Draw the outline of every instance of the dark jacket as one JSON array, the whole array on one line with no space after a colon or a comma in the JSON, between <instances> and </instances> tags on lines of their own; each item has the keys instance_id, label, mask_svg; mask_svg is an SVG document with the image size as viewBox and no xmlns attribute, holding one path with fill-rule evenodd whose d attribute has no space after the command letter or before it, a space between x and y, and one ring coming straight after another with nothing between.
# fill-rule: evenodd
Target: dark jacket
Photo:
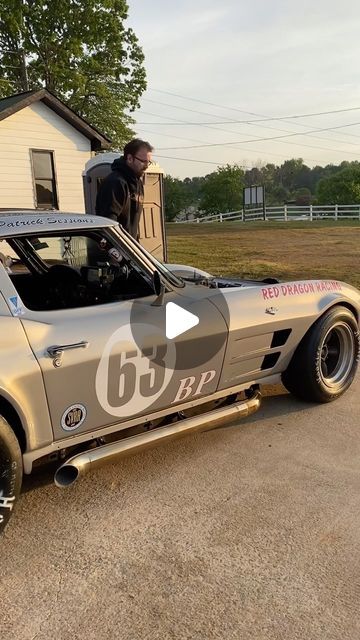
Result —
<instances>
[{"instance_id":1,"label":"dark jacket","mask_svg":"<svg viewBox=\"0 0 360 640\"><path fill-rule=\"evenodd\" d=\"M144 190L142 178L138 178L131 168L128 167L123 157L121 157L113 162L111 167L112 171L102 182L97 195L96 204L96 214L111 218L118 221L137 241L139 237L139 224L141 213L143 208Z\"/></svg>"}]
</instances>

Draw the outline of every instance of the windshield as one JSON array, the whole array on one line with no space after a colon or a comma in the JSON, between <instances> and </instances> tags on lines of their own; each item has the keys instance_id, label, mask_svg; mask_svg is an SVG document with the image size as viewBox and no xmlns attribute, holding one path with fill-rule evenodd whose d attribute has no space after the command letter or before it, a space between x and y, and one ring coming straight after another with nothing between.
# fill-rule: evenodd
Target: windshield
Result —
<instances>
[{"instance_id":1,"label":"windshield","mask_svg":"<svg viewBox=\"0 0 360 640\"><path fill-rule=\"evenodd\" d=\"M123 240L120 244L118 235L109 234L108 227L97 229L62 231L57 233L31 234L9 238L5 246L0 245L1 250L0 258L25 307L32 311L48 311L100 305L154 295L153 270L131 247L127 247Z\"/></svg>"}]
</instances>

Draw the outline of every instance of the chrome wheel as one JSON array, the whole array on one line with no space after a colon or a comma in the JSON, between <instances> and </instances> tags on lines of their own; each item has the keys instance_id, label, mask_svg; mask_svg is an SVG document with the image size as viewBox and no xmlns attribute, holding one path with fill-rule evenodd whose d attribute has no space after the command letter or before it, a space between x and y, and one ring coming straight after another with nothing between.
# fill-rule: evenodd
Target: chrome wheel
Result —
<instances>
[{"instance_id":1,"label":"chrome wheel","mask_svg":"<svg viewBox=\"0 0 360 640\"><path fill-rule=\"evenodd\" d=\"M300 399L312 402L330 402L341 396L350 386L356 374L360 353L360 341L359 326L356 318L350 310L340 305L337 305L327 311L312 325L299 344L287 369L282 375L282 380L286 388Z\"/></svg>"},{"instance_id":2,"label":"chrome wheel","mask_svg":"<svg viewBox=\"0 0 360 640\"><path fill-rule=\"evenodd\" d=\"M320 376L323 383L328 387L334 390L345 382L353 366L356 355L356 343L354 333L351 327L345 322L339 321L330 328L326 334L320 346Z\"/></svg>"}]
</instances>

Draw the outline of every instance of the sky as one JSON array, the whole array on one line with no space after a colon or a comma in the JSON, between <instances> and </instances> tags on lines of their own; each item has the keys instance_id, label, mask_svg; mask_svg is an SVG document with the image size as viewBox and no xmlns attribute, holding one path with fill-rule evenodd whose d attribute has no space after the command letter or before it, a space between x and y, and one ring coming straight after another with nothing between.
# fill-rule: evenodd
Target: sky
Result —
<instances>
[{"instance_id":1,"label":"sky","mask_svg":"<svg viewBox=\"0 0 360 640\"><path fill-rule=\"evenodd\" d=\"M154 157L169 175L180 178L205 175L223 165L236 163L245 167L260 166L269 162L279 165L287 159L301 157L308 166L338 164L344 160L360 160L360 0L247 0L180 0L173 2L166 0L128 0L129 14L127 25L132 27L144 52L148 86L140 100L141 108L134 113L136 134L148 141L156 148Z\"/></svg>"}]
</instances>

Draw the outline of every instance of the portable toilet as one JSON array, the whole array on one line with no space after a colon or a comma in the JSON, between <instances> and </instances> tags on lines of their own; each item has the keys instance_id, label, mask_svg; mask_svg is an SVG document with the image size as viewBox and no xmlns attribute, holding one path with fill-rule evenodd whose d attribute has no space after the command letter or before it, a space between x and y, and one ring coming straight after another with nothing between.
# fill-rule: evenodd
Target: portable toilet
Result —
<instances>
[{"instance_id":1,"label":"portable toilet","mask_svg":"<svg viewBox=\"0 0 360 640\"><path fill-rule=\"evenodd\" d=\"M164 171L155 163L148 167L143 177L144 183L144 204L139 226L140 238L140 243L152 254L158 259L166 262L167 256L164 216L163 177ZM87 214L95 214L95 206L98 189L102 181L111 171L111 166L114 160L119 158L119 153L100 153L88 161L83 172L83 181L85 205L85 210Z\"/></svg>"}]
</instances>

